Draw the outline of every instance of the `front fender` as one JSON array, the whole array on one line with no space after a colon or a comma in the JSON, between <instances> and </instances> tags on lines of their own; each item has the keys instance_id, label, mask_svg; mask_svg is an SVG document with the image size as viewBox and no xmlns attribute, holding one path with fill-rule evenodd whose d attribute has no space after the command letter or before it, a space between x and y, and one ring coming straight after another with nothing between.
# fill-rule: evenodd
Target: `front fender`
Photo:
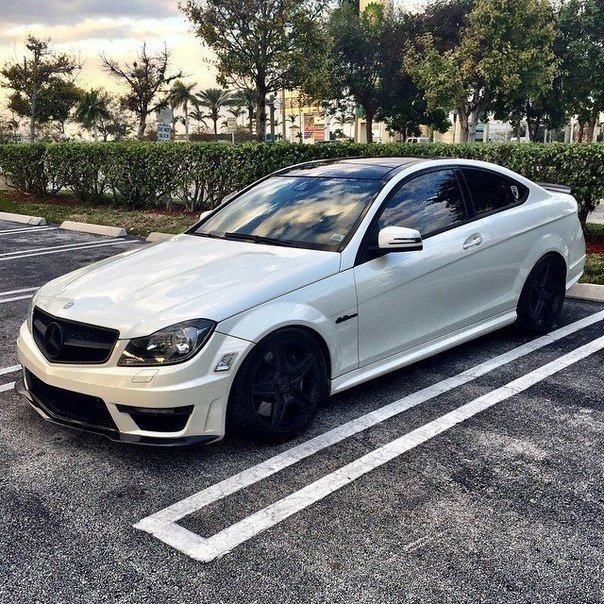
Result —
<instances>
[{"instance_id":1,"label":"front fender","mask_svg":"<svg viewBox=\"0 0 604 604\"><path fill-rule=\"evenodd\" d=\"M345 271L270 301L225 320L218 325L217 331L257 343L272 332L283 328L295 326L304 328L313 332L322 339L329 353L332 378L358 367L358 306L352 271Z\"/></svg>"}]
</instances>

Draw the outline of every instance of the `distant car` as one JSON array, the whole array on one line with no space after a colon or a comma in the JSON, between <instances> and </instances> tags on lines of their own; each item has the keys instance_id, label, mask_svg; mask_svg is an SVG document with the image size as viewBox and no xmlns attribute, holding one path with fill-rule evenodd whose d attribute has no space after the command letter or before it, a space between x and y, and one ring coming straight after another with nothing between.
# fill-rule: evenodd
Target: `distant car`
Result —
<instances>
[{"instance_id":1,"label":"distant car","mask_svg":"<svg viewBox=\"0 0 604 604\"><path fill-rule=\"evenodd\" d=\"M264 440L284 440L296 436L308 426L326 397L515 322L537 332L545 332L557 323L566 291L582 276L586 249L573 197L558 186L548 190L505 168L476 161L449 159L370 158L321 161L283 169L247 187L173 240L111 258L51 281L36 293L27 320L19 331L18 350L25 377L15 386L46 420L103 434L113 439L141 443L168 444L215 441L231 429Z\"/></svg>"},{"instance_id":2,"label":"distant car","mask_svg":"<svg viewBox=\"0 0 604 604\"><path fill-rule=\"evenodd\" d=\"M429 137L423 137L419 136L421 137L407 137L406 142L407 143L430 143L431 141Z\"/></svg>"}]
</instances>

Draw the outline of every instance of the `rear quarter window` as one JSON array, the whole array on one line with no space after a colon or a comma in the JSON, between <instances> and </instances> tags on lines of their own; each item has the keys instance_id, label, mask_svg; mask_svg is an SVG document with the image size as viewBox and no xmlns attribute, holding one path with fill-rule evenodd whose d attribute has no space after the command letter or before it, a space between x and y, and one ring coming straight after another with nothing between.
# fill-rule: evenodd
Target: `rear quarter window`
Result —
<instances>
[{"instance_id":1,"label":"rear quarter window","mask_svg":"<svg viewBox=\"0 0 604 604\"><path fill-rule=\"evenodd\" d=\"M478 216L494 212L521 204L527 199L529 191L528 187L506 176L488 170L465 168L462 171L471 195L475 213Z\"/></svg>"}]
</instances>

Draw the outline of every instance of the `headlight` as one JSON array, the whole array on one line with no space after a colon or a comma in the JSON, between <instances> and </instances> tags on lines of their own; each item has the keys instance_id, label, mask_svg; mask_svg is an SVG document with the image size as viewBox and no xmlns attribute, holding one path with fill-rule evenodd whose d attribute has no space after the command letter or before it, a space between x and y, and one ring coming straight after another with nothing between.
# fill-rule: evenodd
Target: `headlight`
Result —
<instances>
[{"instance_id":1,"label":"headlight","mask_svg":"<svg viewBox=\"0 0 604 604\"><path fill-rule=\"evenodd\" d=\"M129 341L117 365L122 366L137 366L170 365L186 361L197 353L207 341L212 333L215 326L214 322L203 319L196 319L171 326L156 332L150 336L133 339Z\"/></svg>"}]
</instances>

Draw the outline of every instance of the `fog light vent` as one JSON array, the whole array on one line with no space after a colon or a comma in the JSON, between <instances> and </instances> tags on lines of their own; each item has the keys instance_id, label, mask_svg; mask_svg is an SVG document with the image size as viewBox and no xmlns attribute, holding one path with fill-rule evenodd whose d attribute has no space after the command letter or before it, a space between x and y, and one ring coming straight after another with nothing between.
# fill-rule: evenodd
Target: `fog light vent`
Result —
<instances>
[{"instance_id":1,"label":"fog light vent","mask_svg":"<svg viewBox=\"0 0 604 604\"><path fill-rule=\"evenodd\" d=\"M193 405L171 408L163 408L159 409L132 407L124 405L117 405L118 411L128 414L141 430L157 432L179 432L183 430L193 410Z\"/></svg>"}]
</instances>

